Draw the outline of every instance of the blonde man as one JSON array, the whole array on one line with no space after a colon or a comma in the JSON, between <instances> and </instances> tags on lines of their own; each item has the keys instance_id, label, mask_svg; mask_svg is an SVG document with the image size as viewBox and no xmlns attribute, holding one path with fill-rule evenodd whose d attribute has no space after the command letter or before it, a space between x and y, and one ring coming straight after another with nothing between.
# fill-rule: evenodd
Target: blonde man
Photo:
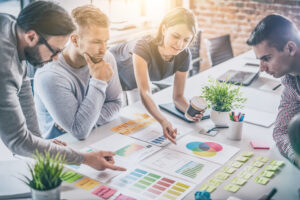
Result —
<instances>
[{"instance_id":1,"label":"blonde man","mask_svg":"<svg viewBox=\"0 0 300 200\"><path fill-rule=\"evenodd\" d=\"M72 12L72 17L77 28L75 32L70 35L70 42L60 55L58 56L58 60L47 65L36 73L34 81L35 99L40 128L47 139L54 138L66 132L81 140L86 138L95 126L99 126L113 119L118 113L121 107L121 89L115 60L112 54L106 50L109 37L109 21L106 15L97 8L90 5L75 8Z\"/></svg>"}]
</instances>

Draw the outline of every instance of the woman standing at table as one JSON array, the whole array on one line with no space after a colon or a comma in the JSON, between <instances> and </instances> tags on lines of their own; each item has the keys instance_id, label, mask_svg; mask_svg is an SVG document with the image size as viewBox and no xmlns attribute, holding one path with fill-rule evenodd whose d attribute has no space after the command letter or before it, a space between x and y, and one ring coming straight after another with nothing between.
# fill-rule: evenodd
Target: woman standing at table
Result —
<instances>
[{"instance_id":1,"label":"woman standing at table","mask_svg":"<svg viewBox=\"0 0 300 200\"><path fill-rule=\"evenodd\" d=\"M137 89L144 105L150 114L159 122L162 127L164 135L167 138L172 142L176 144L177 129L173 127L173 126L161 112L152 98L150 87L150 81L158 81L175 74L173 94L173 100L177 108L184 112L185 112L188 106L188 101L183 97L185 84L191 58L191 54L188 48L188 46L195 36L197 27L195 18L192 12L184 8L175 8L165 15L159 27L156 37L148 35L133 41L123 43L113 46L109 49L116 59L121 83L123 90L130 90ZM202 118L203 112L193 118L194 121L198 121Z\"/></svg>"}]
</instances>

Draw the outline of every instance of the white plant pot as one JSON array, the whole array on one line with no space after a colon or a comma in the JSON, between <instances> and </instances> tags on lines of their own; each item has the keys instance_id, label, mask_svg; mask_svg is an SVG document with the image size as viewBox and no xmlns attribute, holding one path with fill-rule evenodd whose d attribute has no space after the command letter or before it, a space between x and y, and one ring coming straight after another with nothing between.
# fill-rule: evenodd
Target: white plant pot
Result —
<instances>
[{"instance_id":1,"label":"white plant pot","mask_svg":"<svg viewBox=\"0 0 300 200\"><path fill-rule=\"evenodd\" d=\"M228 126L229 118L229 112L223 112L215 111L213 108L211 111L210 117L211 121L216 125L214 126Z\"/></svg>"},{"instance_id":2,"label":"white plant pot","mask_svg":"<svg viewBox=\"0 0 300 200\"><path fill-rule=\"evenodd\" d=\"M48 190L36 190L32 188L31 187L32 200L60 200L60 187L61 185L58 186L58 187Z\"/></svg>"}]
</instances>

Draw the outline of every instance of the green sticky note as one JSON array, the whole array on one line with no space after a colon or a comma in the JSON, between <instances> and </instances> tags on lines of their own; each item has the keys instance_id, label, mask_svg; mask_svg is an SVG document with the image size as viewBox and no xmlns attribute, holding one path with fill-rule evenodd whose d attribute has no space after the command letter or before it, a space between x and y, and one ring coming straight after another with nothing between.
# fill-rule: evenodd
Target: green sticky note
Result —
<instances>
[{"instance_id":1,"label":"green sticky note","mask_svg":"<svg viewBox=\"0 0 300 200\"><path fill-rule=\"evenodd\" d=\"M224 188L226 190L234 193L238 191L240 188L239 186L231 184L227 184L229 185L225 185Z\"/></svg>"},{"instance_id":2,"label":"green sticky note","mask_svg":"<svg viewBox=\"0 0 300 200\"><path fill-rule=\"evenodd\" d=\"M248 166L247 165L246 170L252 174L256 173L257 172L259 168L252 166Z\"/></svg>"},{"instance_id":3,"label":"green sticky note","mask_svg":"<svg viewBox=\"0 0 300 200\"><path fill-rule=\"evenodd\" d=\"M264 165L264 163L260 161L256 160L255 159L252 163L252 167L253 166L260 168Z\"/></svg>"},{"instance_id":4,"label":"green sticky note","mask_svg":"<svg viewBox=\"0 0 300 200\"><path fill-rule=\"evenodd\" d=\"M232 183L240 186L244 185L247 181L247 180L237 177L236 177L232 179Z\"/></svg>"},{"instance_id":5,"label":"green sticky note","mask_svg":"<svg viewBox=\"0 0 300 200\"><path fill-rule=\"evenodd\" d=\"M275 172L271 171L269 171L265 170L261 172L260 175L267 178L270 178L274 176Z\"/></svg>"},{"instance_id":6,"label":"green sticky note","mask_svg":"<svg viewBox=\"0 0 300 200\"><path fill-rule=\"evenodd\" d=\"M209 184L217 187L222 184L222 183L223 182L218 179L210 179L208 182Z\"/></svg>"},{"instance_id":7,"label":"green sticky note","mask_svg":"<svg viewBox=\"0 0 300 200\"><path fill-rule=\"evenodd\" d=\"M250 157L249 158L253 156L254 154L255 153L250 151L248 152L243 152L239 155L246 157Z\"/></svg>"},{"instance_id":8,"label":"green sticky note","mask_svg":"<svg viewBox=\"0 0 300 200\"><path fill-rule=\"evenodd\" d=\"M72 171L68 171L64 173L61 177L62 180L66 182L71 183L83 177L82 175Z\"/></svg>"},{"instance_id":9,"label":"green sticky note","mask_svg":"<svg viewBox=\"0 0 300 200\"><path fill-rule=\"evenodd\" d=\"M281 167L284 166L284 162L282 161L276 160L274 160L270 162L270 165L273 165Z\"/></svg>"},{"instance_id":10,"label":"green sticky note","mask_svg":"<svg viewBox=\"0 0 300 200\"><path fill-rule=\"evenodd\" d=\"M272 165L270 164L266 166L265 170L272 171L277 171L279 168L280 167L276 165Z\"/></svg>"},{"instance_id":11,"label":"green sticky note","mask_svg":"<svg viewBox=\"0 0 300 200\"><path fill-rule=\"evenodd\" d=\"M235 160L245 163L243 162L247 162L249 158L247 157L242 156L237 156L239 157L235 158Z\"/></svg>"},{"instance_id":12,"label":"green sticky note","mask_svg":"<svg viewBox=\"0 0 300 200\"><path fill-rule=\"evenodd\" d=\"M255 159L255 160L260 161L264 163L268 162L269 158L261 156L262 155L258 155Z\"/></svg>"},{"instance_id":13,"label":"green sticky note","mask_svg":"<svg viewBox=\"0 0 300 200\"><path fill-rule=\"evenodd\" d=\"M221 180L225 180L229 178L229 174L221 172L220 172L216 174L215 177Z\"/></svg>"},{"instance_id":14,"label":"green sticky note","mask_svg":"<svg viewBox=\"0 0 300 200\"><path fill-rule=\"evenodd\" d=\"M236 168L240 168L243 164L242 162L234 161L232 163L231 161L231 166Z\"/></svg>"},{"instance_id":15,"label":"green sticky note","mask_svg":"<svg viewBox=\"0 0 300 200\"><path fill-rule=\"evenodd\" d=\"M268 183L270 179L269 178L261 177L257 176L254 180L255 182L260 184L265 185Z\"/></svg>"},{"instance_id":16,"label":"green sticky note","mask_svg":"<svg viewBox=\"0 0 300 200\"><path fill-rule=\"evenodd\" d=\"M239 172L238 177L248 180L252 177L252 174L247 172L248 171L244 171L240 173Z\"/></svg>"},{"instance_id":17,"label":"green sticky note","mask_svg":"<svg viewBox=\"0 0 300 200\"><path fill-rule=\"evenodd\" d=\"M226 166L222 168L223 172L230 174L233 174L236 170L237 169L232 167Z\"/></svg>"},{"instance_id":18,"label":"green sticky note","mask_svg":"<svg viewBox=\"0 0 300 200\"><path fill-rule=\"evenodd\" d=\"M202 190L206 190L207 192L212 193L216 188L216 186L205 184L204 184L198 189Z\"/></svg>"}]
</instances>

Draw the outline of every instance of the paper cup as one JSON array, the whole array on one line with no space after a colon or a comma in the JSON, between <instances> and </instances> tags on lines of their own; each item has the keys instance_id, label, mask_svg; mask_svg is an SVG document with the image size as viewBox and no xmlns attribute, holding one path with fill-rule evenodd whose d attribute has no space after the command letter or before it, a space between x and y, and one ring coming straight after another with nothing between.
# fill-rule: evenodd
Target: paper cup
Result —
<instances>
[{"instance_id":1,"label":"paper cup","mask_svg":"<svg viewBox=\"0 0 300 200\"><path fill-rule=\"evenodd\" d=\"M194 97L190 100L190 103L187 110L185 114L185 116L188 120L192 121L194 116L197 114L198 114L202 113L200 112L206 109L207 105L206 101L203 98L196 96Z\"/></svg>"},{"instance_id":2,"label":"paper cup","mask_svg":"<svg viewBox=\"0 0 300 200\"><path fill-rule=\"evenodd\" d=\"M242 136L242 134L243 122L238 122L230 120L229 121L229 129L227 133L227 138L233 140L241 140Z\"/></svg>"}]
</instances>

